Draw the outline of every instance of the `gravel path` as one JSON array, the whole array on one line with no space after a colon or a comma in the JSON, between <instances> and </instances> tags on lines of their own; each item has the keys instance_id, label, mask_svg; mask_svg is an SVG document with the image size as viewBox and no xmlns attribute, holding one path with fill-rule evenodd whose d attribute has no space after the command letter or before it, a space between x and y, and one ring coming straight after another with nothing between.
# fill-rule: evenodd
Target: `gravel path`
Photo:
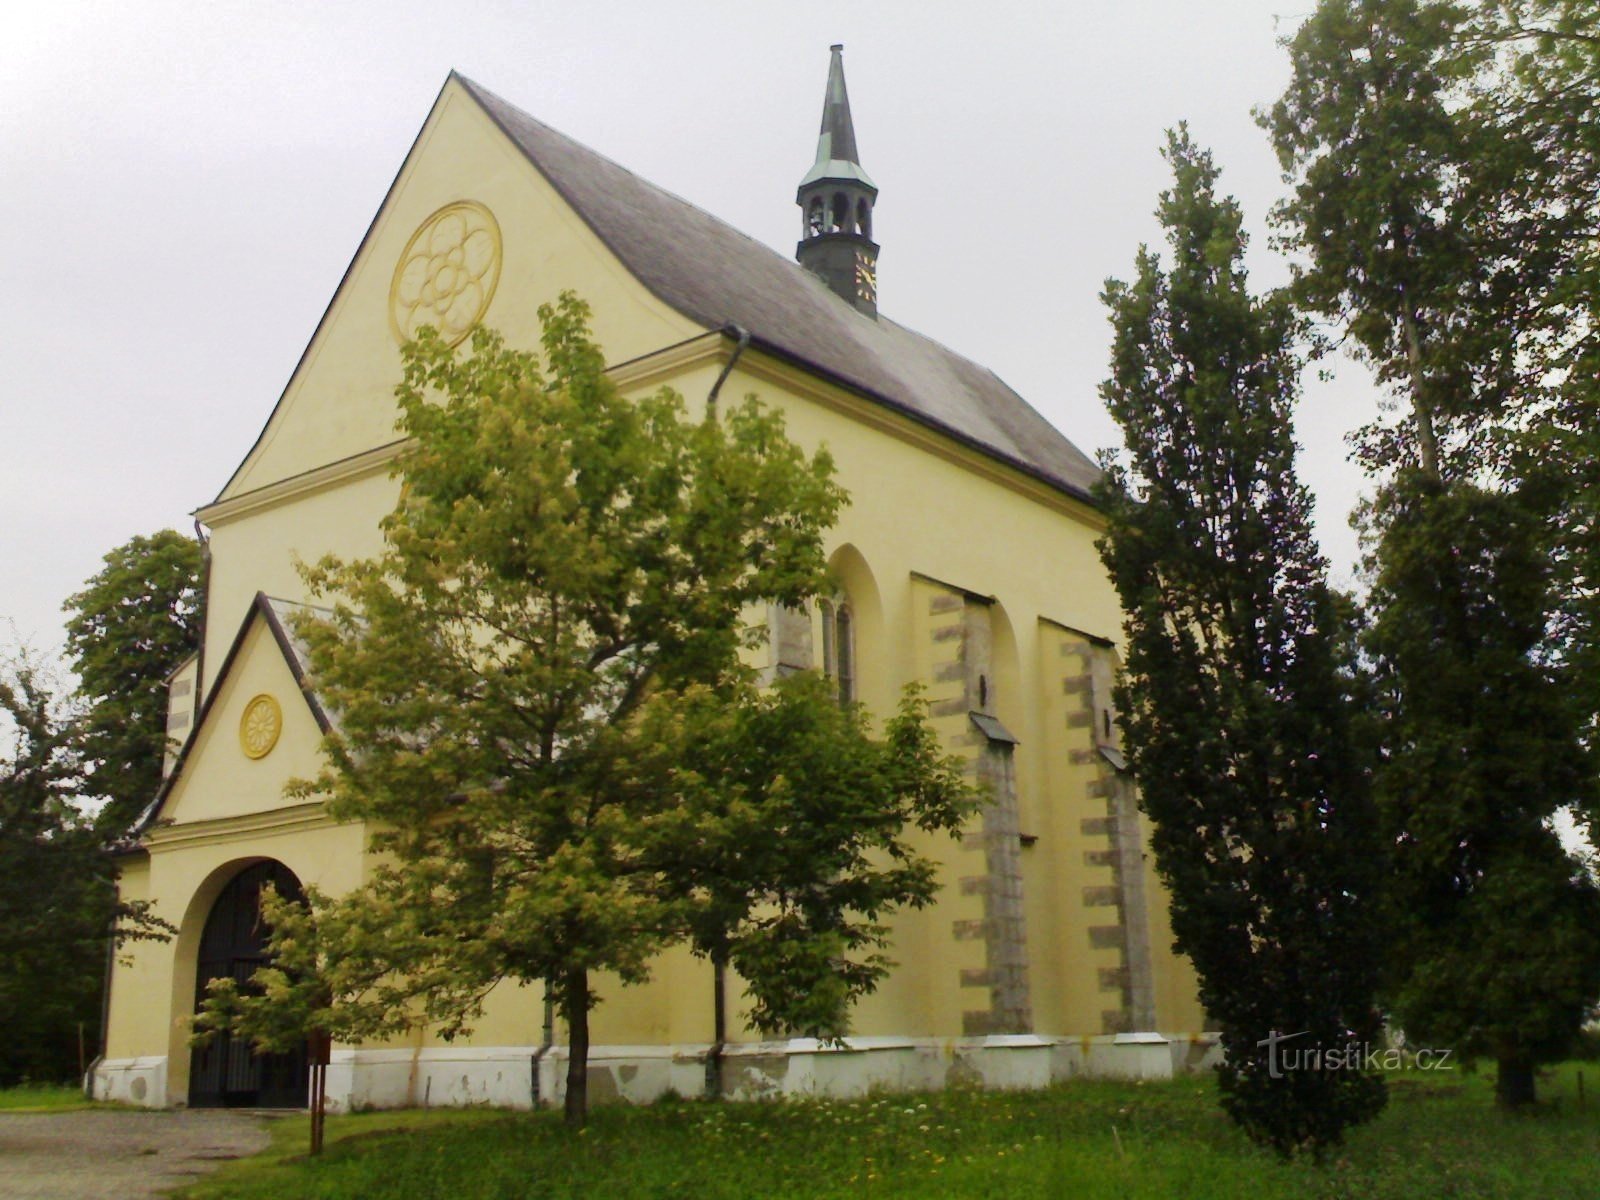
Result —
<instances>
[{"instance_id":1,"label":"gravel path","mask_svg":"<svg viewBox=\"0 0 1600 1200\"><path fill-rule=\"evenodd\" d=\"M0 1114L0 1195L9 1200L135 1200L158 1196L216 1168L220 1162L260 1152L270 1142L264 1118L221 1110L163 1111L122 1111L90 1110L66 1113Z\"/></svg>"}]
</instances>

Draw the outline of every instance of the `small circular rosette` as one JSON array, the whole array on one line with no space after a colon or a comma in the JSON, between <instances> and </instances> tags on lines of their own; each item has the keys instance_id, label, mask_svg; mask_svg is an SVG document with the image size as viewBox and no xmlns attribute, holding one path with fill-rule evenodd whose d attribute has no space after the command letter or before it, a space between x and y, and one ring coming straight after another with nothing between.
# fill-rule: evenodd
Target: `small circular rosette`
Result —
<instances>
[{"instance_id":1,"label":"small circular rosette","mask_svg":"<svg viewBox=\"0 0 1600 1200\"><path fill-rule=\"evenodd\" d=\"M241 716L239 730L240 745L247 757L257 759L265 757L276 745L282 731L283 720L281 708L275 698L267 694L260 694L250 700Z\"/></svg>"}]
</instances>

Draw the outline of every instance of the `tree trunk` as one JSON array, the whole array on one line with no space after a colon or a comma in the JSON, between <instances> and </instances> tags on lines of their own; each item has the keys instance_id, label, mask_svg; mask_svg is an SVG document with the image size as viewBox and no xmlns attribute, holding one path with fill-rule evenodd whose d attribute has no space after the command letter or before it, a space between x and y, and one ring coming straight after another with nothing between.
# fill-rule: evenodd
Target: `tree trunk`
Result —
<instances>
[{"instance_id":1,"label":"tree trunk","mask_svg":"<svg viewBox=\"0 0 1600 1200\"><path fill-rule=\"evenodd\" d=\"M564 1111L565 1122L569 1127L580 1128L585 1124L587 1115L587 1062L589 1047L589 994L586 969L575 969L567 972L562 1005L569 1029L569 1053Z\"/></svg>"},{"instance_id":2,"label":"tree trunk","mask_svg":"<svg viewBox=\"0 0 1600 1200\"><path fill-rule=\"evenodd\" d=\"M1431 412L1427 406L1424 387L1426 375L1423 364L1421 345L1414 315L1408 307L1401 314L1406 343L1407 362L1411 378L1411 396L1414 419L1418 438L1420 466L1426 476L1436 482L1441 480L1437 437Z\"/></svg>"},{"instance_id":3,"label":"tree trunk","mask_svg":"<svg viewBox=\"0 0 1600 1200\"><path fill-rule=\"evenodd\" d=\"M726 1035L726 963L721 957L713 959L713 1014L714 1022L713 1043L707 1055L705 1075L705 1094L707 1099L720 1099L722 1095L722 1064Z\"/></svg>"},{"instance_id":4,"label":"tree trunk","mask_svg":"<svg viewBox=\"0 0 1600 1200\"><path fill-rule=\"evenodd\" d=\"M1519 1109L1533 1105L1536 1100L1536 1088L1533 1062L1526 1054L1508 1053L1497 1058L1496 1101L1502 1108Z\"/></svg>"}]
</instances>

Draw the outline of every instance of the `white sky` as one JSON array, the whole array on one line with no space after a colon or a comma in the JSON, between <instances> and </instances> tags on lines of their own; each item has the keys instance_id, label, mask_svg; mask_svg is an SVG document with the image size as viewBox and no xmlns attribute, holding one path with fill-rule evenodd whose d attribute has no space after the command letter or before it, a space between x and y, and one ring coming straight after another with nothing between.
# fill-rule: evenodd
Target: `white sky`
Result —
<instances>
[{"instance_id":1,"label":"white sky","mask_svg":"<svg viewBox=\"0 0 1600 1200\"><path fill-rule=\"evenodd\" d=\"M263 425L446 75L453 66L543 120L788 255L800 229L793 190L812 160L830 43L841 40L862 160L882 190L876 213L881 310L995 370L1090 454L1117 439L1095 391L1106 370L1109 331L1097 296L1106 275L1128 275L1138 243L1159 237L1151 211L1167 176L1158 155L1164 129L1185 117L1247 209L1258 286L1284 277L1266 243L1265 212L1282 191L1275 161L1249 110L1276 97L1288 68L1275 39L1303 18L1310 0L1132 0L1102 4L865 0L499 3L51 1L7 4L0 18L0 428L0 613L40 649L60 643L60 605L122 540L169 525L188 531L191 511L214 497ZM1362 481L1346 460L1343 433L1368 418L1376 401L1358 369L1344 366L1335 384L1309 386L1299 423L1303 475L1319 496L1319 533L1341 579L1349 580L1355 545L1345 521Z\"/></svg>"}]
</instances>

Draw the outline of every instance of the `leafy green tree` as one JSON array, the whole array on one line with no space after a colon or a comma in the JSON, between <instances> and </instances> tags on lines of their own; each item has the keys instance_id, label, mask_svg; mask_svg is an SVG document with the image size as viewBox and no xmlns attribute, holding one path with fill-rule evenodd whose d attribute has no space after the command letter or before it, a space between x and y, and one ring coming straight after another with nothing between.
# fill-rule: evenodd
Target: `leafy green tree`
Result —
<instances>
[{"instance_id":1,"label":"leafy green tree","mask_svg":"<svg viewBox=\"0 0 1600 1200\"><path fill-rule=\"evenodd\" d=\"M97 824L107 839L123 834L154 796L160 784L167 745L167 676L199 647L202 553L196 541L171 529L148 536L137 536L105 555L103 568L65 603L68 652L80 681L79 693L88 705L81 724L80 753L85 765L87 793L105 799Z\"/></svg>"},{"instance_id":2,"label":"leafy green tree","mask_svg":"<svg viewBox=\"0 0 1600 1200\"><path fill-rule=\"evenodd\" d=\"M1564 684L1582 699L1591 743L1600 724L1600 545L1592 533L1600 522L1600 8L1585 0L1504 0L1479 5L1466 38L1489 53L1472 112L1478 120L1502 130L1520 152L1516 167L1480 205L1487 232L1480 237L1503 261L1516 264L1521 304L1516 325L1524 380L1515 418L1501 431L1498 464L1503 475L1517 482L1525 501L1547 515L1552 545L1556 612L1550 635L1555 657L1564 665Z\"/></svg>"},{"instance_id":3,"label":"leafy green tree","mask_svg":"<svg viewBox=\"0 0 1600 1200\"><path fill-rule=\"evenodd\" d=\"M1600 150L1600 10L1588 0L1324 0L1289 44L1294 73L1285 95L1262 117L1295 188L1278 215L1286 245L1303 256L1296 296L1361 354L1402 400L1412 419L1400 428L1377 424L1361 438L1361 455L1374 474L1414 465L1427 476L1491 481L1518 492L1521 504L1545 515L1555 568L1548 649L1567 665L1563 684L1585 697L1590 739L1600 723L1600 558L1592 532L1600 515Z\"/></svg>"},{"instance_id":4,"label":"leafy green tree","mask_svg":"<svg viewBox=\"0 0 1600 1200\"><path fill-rule=\"evenodd\" d=\"M1363 449L1368 467L1378 471L1410 460L1431 476L1480 449L1469 436L1485 416L1501 412L1516 384L1516 321L1506 317L1518 294L1513 265L1475 245L1482 199L1521 164L1515 143L1493 127L1466 118L1466 101L1484 58L1463 48L1466 7L1442 0L1324 0L1288 43L1293 72L1284 96L1262 118L1294 190L1275 215L1284 246L1299 255L1294 294L1304 309L1349 335L1349 345L1406 400L1410 423L1401 431L1369 430Z\"/></svg>"},{"instance_id":5,"label":"leafy green tree","mask_svg":"<svg viewBox=\"0 0 1600 1200\"><path fill-rule=\"evenodd\" d=\"M1546 828L1558 808L1594 804L1582 742L1600 690L1582 674L1593 657L1592 481L1593 385L1575 380L1564 357L1593 337L1592 302L1571 290L1595 197L1567 192L1583 174L1576 157L1544 163L1554 107L1514 25L1527 12L1579 11L1554 1L1497 7L1410 0L1324 0L1290 44L1294 77L1265 120L1295 191L1278 214L1287 244L1302 255L1294 291L1301 304L1350 338L1408 410L1410 421L1366 431L1361 455L1383 485L1366 512L1376 613L1369 647L1381 671L1385 748L1376 788L1392 862L1391 969L1385 989L1410 1032L1451 1038L1497 1055L1502 1102L1533 1100L1532 1066L1573 1034L1594 992L1591 947L1571 933L1590 905L1587 880ZM1482 947L1505 946L1488 987ZM1579 93L1582 66L1567 73ZM1532 40L1536 56L1555 43Z\"/></svg>"},{"instance_id":6,"label":"leafy green tree","mask_svg":"<svg viewBox=\"0 0 1600 1200\"><path fill-rule=\"evenodd\" d=\"M80 1035L98 1030L106 957L112 943L171 932L143 903L118 903L112 866L93 827L76 806L82 784L76 728L45 667L24 652L0 665L0 814L0 1025L7 1033L0 1050L0 1087L24 1079L59 1081L77 1074Z\"/></svg>"},{"instance_id":7,"label":"leafy green tree","mask_svg":"<svg viewBox=\"0 0 1600 1200\"><path fill-rule=\"evenodd\" d=\"M1562 806L1592 807L1596 769L1580 738L1581 706L1539 656L1548 610L1549 564L1538 519L1508 495L1459 484L1446 489L1409 473L1382 494L1379 517L1384 529L1372 599L1375 615L1368 644L1377 662L1387 724L1386 760L1376 782L1392 862L1389 1001L1408 1037L1455 1045L1463 1055L1487 1054L1497 1061L1497 1097L1511 1107L1535 1100L1534 1067L1565 1054L1600 993L1600 891L1582 864L1571 860L1549 823Z\"/></svg>"},{"instance_id":8,"label":"leafy green tree","mask_svg":"<svg viewBox=\"0 0 1600 1200\"><path fill-rule=\"evenodd\" d=\"M658 793L648 806L610 817L638 821L626 837L636 856L630 870L651 880L630 911L649 910L654 925L630 934L650 949L685 940L720 969L732 966L746 983L752 1025L763 1033L835 1040L848 1033L851 1005L874 989L890 968L887 918L902 908L923 908L937 893L936 864L913 848L911 833L956 832L973 810L977 798L963 777L961 760L942 754L914 687L878 739L861 705L840 706L832 683L806 671L759 690L747 679L652 696L640 707L634 765ZM531 904L519 912L490 913L481 896L465 896L479 906L461 917L462 894L447 858L477 854L472 869L514 874L543 887L575 886L563 863L508 861L481 847L452 843L384 869L368 891L333 900L310 888L310 906L271 896L262 907L273 932L274 962L242 990L231 980L216 981L197 1025L202 1039L221 1028L243 1029L264 1050L288 1051L315 1031L346 1039L402 1031L416 1021L417 1002L456 1031L473 1017L478 1000L501 978L522 978L505 959L476 957L496 920L540 921ZM422 884L405 877L420 869Z\"/></svg>"},{"instance_id":9,"label":"leafy green tree","mask_svg":"<svg viewBox=\"0 0 1600 1200\"><path fill-rule=\"evenodd\" d=\"M1291 412L1298 392L1297 319L1285 296L1253 297L1241 260L1246 240L1237 202L1216 196L1217 167L1180 129L1164 151L1175 177L1157 209L1170 246L1171 267L1142 247L1133 283L1109 280L1104 296L1114 327L1112 374L1101 390L1124 434L1126 466L1114 461L1100 492L1109 524L1100 548L1126 611L1125 742L1152 830L1157 867L1169 889L1175 943L1195 964L1204 1008L1221 1029L1225 1058L1219 1074L1225 1110L1254 1138L1285 1154L1304 1148L1317 1154L1384 1106L1383 1082L1359 1067L1360 1047L1378 1034L1376 904L1378 859L1365 749L1352 698L1352 634L1346 606L1329 590L1311 530L1309 494L1295 478ZM1277 1041L1291 1037L1283 1049L1315 1048L1328 1064L1350 1057L1349 1068L1284 1070Z\"/></svg>"},{"instance_id":10,"label":"leafy green tree","mask_svg":"<svg viewBox=\"0 0 1600 1200\"><path fill-rule=\"evenodd\" d=\"M911 687L879 740L862 704L839 705L836 685L814 672L802 672L760 691L747 683L719 692L701 688L651 706L649 738L673 750L675 803L651 831L650 859L682 906L690 945L720 968L731 965L748 984L750 1022L760 1032L836 1039L848 1031L850 1007L889 971L887 915L903 907L924 908L938 893L937 867L909 841L913 833L957 832L973 809L976 797L963 778L961 760L942 754L916 687Z\"/></svg>"},{"instance_id":11,"label":"leafy green tree","mask_svg":"<svg viewBox=\"0 0 1600 1200\"><path fill-rule=\"evenodd\" d=\"M326 561L306 573L313 588L337 601L328 619L302 621L321 694L338 717L325 771L301 790L326 797L335 816L370 822L377 857L367 887L335 901L312 893L310 910L273 906L277 967L261 976L255 998L224 986L213 999L213 1023L236 1022L268 1045L319 1029L347 1039L428 1023L452 1037L474 1020L488 991L506 981L546 985L571 1033L565 1112L574 1124L585 1119L588 1023L596 971L639 982L657 950L683 938L745 971L763 1024L839 1034L849 1001L877 982L883 915L931 894L932 872L896 834L900 820L934 830L954 825L968 802L957 772L936 754L913 700L878 743L819 686L796 682L757 702L739 658L759 636L744 618L760 602L799 605L826 588L823 537L844 500L825 450L807 457L787 439L781 418L752 400L695 421L669 389L635 401L619 396L587 331L587 307L569 294L544 309L543 356L507 349L498 335L480 330L466 359L427 334L407 348L399 427L411 441L399 464L403 499L385 523L387 551L369 562ZM749 842L774 840L776 829L791 838L787 860Z\"/></svg>"}]
</instances>

